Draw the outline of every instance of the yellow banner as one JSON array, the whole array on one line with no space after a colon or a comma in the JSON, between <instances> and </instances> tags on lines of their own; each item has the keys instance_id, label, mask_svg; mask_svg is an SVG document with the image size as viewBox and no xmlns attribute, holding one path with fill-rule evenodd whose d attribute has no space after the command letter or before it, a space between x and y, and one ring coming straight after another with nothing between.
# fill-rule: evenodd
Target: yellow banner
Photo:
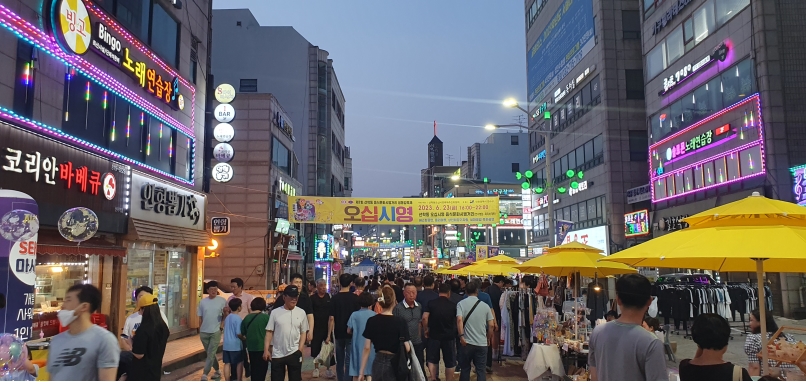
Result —
<instances>
[{"instance_id":1,"label":"yellow banner","mask_svg":"<svg viewBox=\"0 0 806 382\"><path fill-rule=\"evenodd\" d=\"M349 198L325 197L289 196L289 221L296 223L340 224L415 225L482 224L497 224L499 220L499 197L437 198Z\"/></svg>"}]
</instances>

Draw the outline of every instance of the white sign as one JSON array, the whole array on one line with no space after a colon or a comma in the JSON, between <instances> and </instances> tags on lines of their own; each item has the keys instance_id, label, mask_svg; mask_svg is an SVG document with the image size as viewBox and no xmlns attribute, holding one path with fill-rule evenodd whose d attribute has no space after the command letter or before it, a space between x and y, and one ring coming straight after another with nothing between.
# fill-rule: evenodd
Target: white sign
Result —
<instances>
[{"instance_id":1,"label":"white sign","mask_svg":"<svg viewBox=\"0 0 806 382\"><path fill-rule=\"evenodd\" d=\"M576 194L582 191L584 191L588 189L588 185L587 181L584 181L579 183L576 189L572 188L569 187L569 196L575 195Z\"/></svg>"},{"instance_id":2,"label":"white sign","mask_svg":"<svg viewBox=\"0 0 806 382\"><path fill-rule=\"evenodd\" d=\"M214 156L218 161L223 162L228 162L232 160L234 156L234 150L232 146L227 143L218 143L214 148L213 152Z\"/></svg>"},{"instance_id":3,"label":"white sign","mask_svg":"<svg viewBox=\"0 0 806 382\"><path fill-rule=\"evenodd\" d=\"M110 173L106 173L103 178L103 182L102 184L104 195L107 200L113 200L116 194L117 183L114 174Z\"/></svg>"},{"instance_id":4,"label":"white sign","mask_svg":"<svg viewBox=\"0 0 806 382\"><path fill-rule=\"evenodd\" d=\"M592 228L577 230L568 232L565 237L562 244L567 244L573 241L576 241L601 250L606 256L609 255L608 234L607 226L601 226Z\"/></svg>"},{"instance_id":5,"label":"white sign","mask_svg":"<svg viewBox=\"0 0 806 382\"><path fill-rule=\"evenodd\" d=\"M536 201L536 207L534 207L534 210L538 210L548 206L548 199L549 199L548 195L544 195L539 197L538 197ZM560 198L554 200L553 204L556 204L560 202Z\"/></svg>"},{"instance_id":6,"label":"white sign","mask_svg":"<svg viewBox=\"0 0 806 382\"><path fill-rule=\"evenodd\" d=\"M235 97L236 93L234 87L229 84L220 84L215 90L215 97L217 101L223 104L227 104L233 101Z\"/></svg>"},{"instance_id":7,"label":"white sign","mask_svg":"<svg viewBox=\"0 0 806 382\"><path fill-rule=\"evenodd\" d=\"M205 230L205 198L202 194L151 178L136 172L132 172L131 179L131 217L134 218L172 226L202 230Z\"/></svg>"},{"instance_id":8,"label":"white sign","mask_svg":"<svg viewBox=\"0 0 806 382\"><path fill-rule=\"evenodd\" d=\"M231 141L234 137L234 130L232 126L228 123L219 123L214 129L214 138L219 142L223 143L227 143Z\"/></svg>"},{"instance_id":9,"label":"white sign","mask_svg":"<svg viewBox=\"0 0 806 382\"><path fill-rule=\"evenodd\" d=\"M297 252L299 247L299 231L295 229L291 228L288 230L288 234L290 237L288 243L287 249L293 252Z\"/></svg>"},{"instance_id":10,"label":"white sign","mask_svg":"<svg viewBox=\"0 0 806 382\"><path fill-rule=\"evenodd\" d=\"M642 186L630 189L626 192L627 198L627 203L632 204L637 203L642 201L646 201L651 199L651 188L649 184L647 184Z\"/></svg>"},{"instance_id":11,"label":"white sign","mask_svg":"<svg viewBox=\"0 0 806 382\"><path fill-rule=\"evenodd\" d=\"M235 116L235 109L231 105L227 104L220 104L215 108L214 113L215 117L218 122L227 123L231 122Z\"/></svg>"},{"instance_id":12,"label":"white sign","mask_svg":"<svg viewBox=\"0 0 806 382\"><path fill-rule=\"evenodd\" d=\"M229 164L225 163L219 163L214 166L212 171L212 175L214 179L218 182L223 183L229 182L232 178L234 174L234 170Z\"/></svg>"},{"instance_id":13,"label":"white sign","mask_svg":"<svg viewBox=\"0 0 806 382\"><path fill-rule=\"evenodd\" d=\"M554 94L554 103L557 103L567 96L572 91L589 75L595 70L595 66L585 69L580 75L573 79L566 85L556 90Z\"/></svg>"},{"instance_id":14,"label":"white sign","mask_svg":"<svg viewBox=\"0 0 806 382\"><path fill-rule=\"evenodd\" d=\"M82 1L75 1L63 0L57 5L59 10L58 20L58 24L61 29L60 32L69 49L73 52L79 55L85 54L91 44L92 30L91 21L87 9Z\"/></svg>"}]
</instances>

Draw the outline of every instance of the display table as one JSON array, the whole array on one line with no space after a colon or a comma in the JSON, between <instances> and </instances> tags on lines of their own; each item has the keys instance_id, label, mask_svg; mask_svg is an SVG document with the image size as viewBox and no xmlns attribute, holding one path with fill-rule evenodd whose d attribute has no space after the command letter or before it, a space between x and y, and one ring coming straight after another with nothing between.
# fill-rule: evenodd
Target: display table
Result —
<instances>
[{"instance_id":1,"label":"display table","mask_svg":"<svg viewBox=\"0 0 806 382\"><path fill-rule=\"evenodd\" d=\"M533 344L524 365L524 368L530 381L538 379L550 370L551 374L561 377L565 376L565 369L560 354L559 348L555 345Z\"/></svg>"}]
</instances>

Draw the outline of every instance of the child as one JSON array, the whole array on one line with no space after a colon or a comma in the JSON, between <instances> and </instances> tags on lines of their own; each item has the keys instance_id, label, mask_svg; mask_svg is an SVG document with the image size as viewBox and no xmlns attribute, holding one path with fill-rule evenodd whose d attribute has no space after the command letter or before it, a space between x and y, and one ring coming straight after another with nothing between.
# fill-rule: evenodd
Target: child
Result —
<instances>
[{"instance_id":1,"label":"child","mask_svg":"<svg viewBox=\"0 0 806 382\"><path fill-rule=\"evenodd\" d=\"M242 339L240 338L242 319L237 313L241 311L242 307L242 299L234 298L227 302L231 312L226 318L224 324L223 347L224 377L232 381L241 381L243 378L243 366Z\"/></svg>"}]
</instances>

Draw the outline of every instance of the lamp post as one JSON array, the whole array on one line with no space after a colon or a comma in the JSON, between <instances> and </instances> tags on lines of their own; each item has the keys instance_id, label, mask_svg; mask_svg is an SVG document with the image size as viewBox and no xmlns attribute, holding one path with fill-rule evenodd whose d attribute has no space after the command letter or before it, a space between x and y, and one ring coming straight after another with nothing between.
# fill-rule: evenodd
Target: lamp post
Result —
<instances>
[{"instance_id":1,"label":"lamp post","mask_svg":"<svg viewBox=\"0 0 806 382\"><path fill-rule=\"evenodd\" d=\"M490 125L485 125L485 129L492 130L501 127L515 127L524 128L528 131L540 134L544 137L545 141L544 145L546 148L546 191L548 195L547 209L548 219L549 247L555 246L555 235L554 210L553 206L554 202L554 190L555 190L552 173L552 164L551 131L528 127L519 124L511 125ZM503 102L504 106L510 108L516 108L525 113L530 118L529 112L518 104L517 100L510 98Z\"/></svg>"}]
</instances>

